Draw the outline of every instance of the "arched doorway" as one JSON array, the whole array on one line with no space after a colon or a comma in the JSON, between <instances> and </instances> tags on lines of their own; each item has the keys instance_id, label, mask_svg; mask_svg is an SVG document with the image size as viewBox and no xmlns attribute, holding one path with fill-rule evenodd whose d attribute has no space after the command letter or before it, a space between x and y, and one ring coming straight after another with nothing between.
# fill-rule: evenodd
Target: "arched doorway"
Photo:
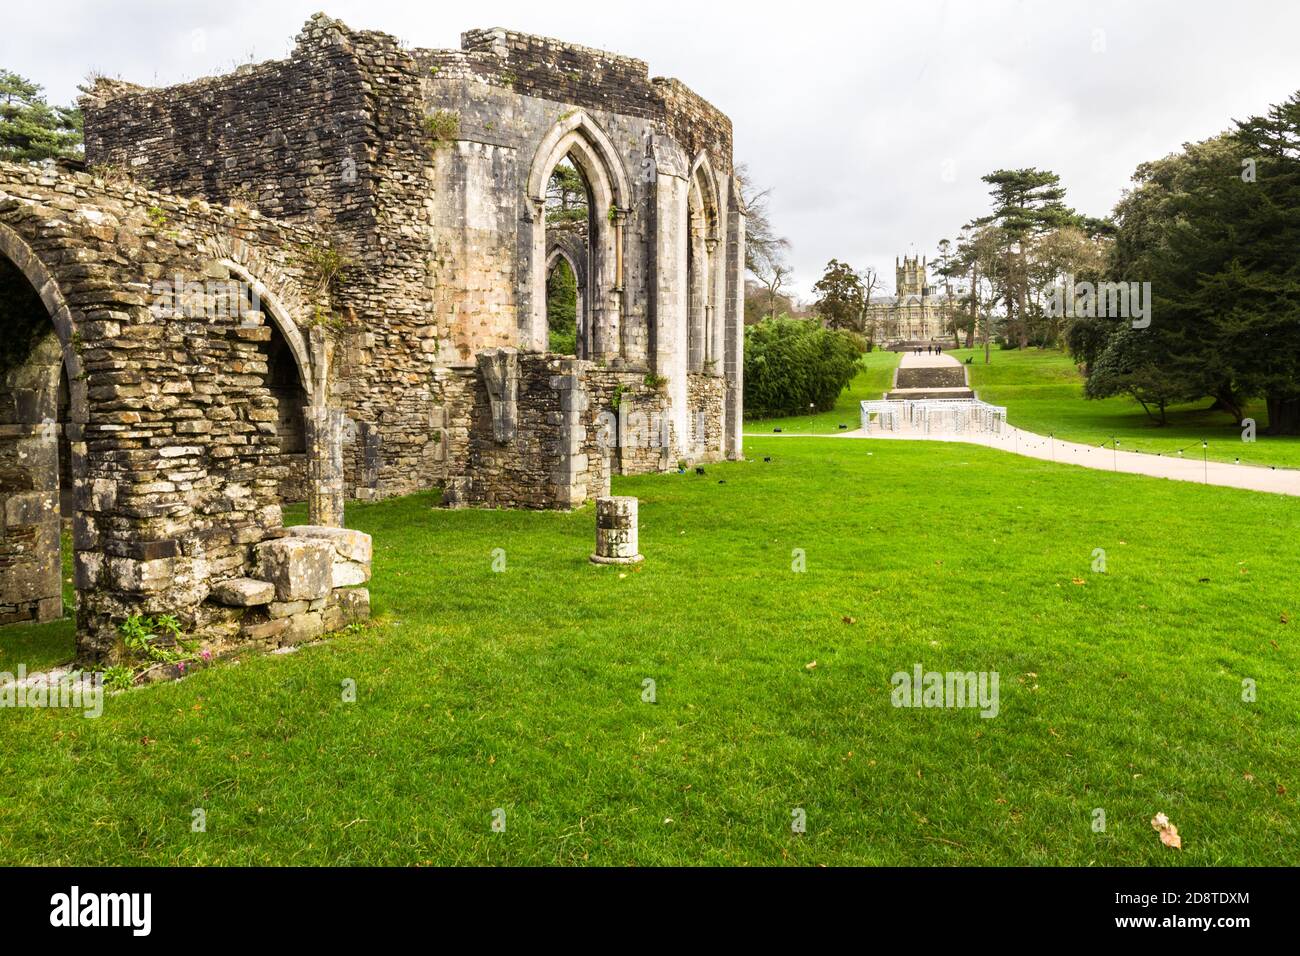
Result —
<instances>
[{"instance_id":1,"label":"arched doorway","mask_svg":"<svg viewBox=\"0 0 1300 956\"><path fill-rule=\"evenodd\" d=\"M267 370L265 381L275 412L276 437L278 441L281 473L278 496L282 502L298 502L307 500L307 446L305 430L305 416L308 400L294 355L284 336L275 324L270 323L271 336L267 346Z\"/></svg>"},{"instance_id":2,"label":"arched doorway","mask_svg":"<svg viewBox=\"0 0 1300 956\"><path fill-rule=\"evenodd\" d=\"M320 363L312 363L310 345L293 319L284 299L275 293L244 264L223 256L205 263L206 281L194 290L196 297L229 323L221 322L236 351L246 356L250 342L256 353L252 364L242 361L238 370L239 380L229 382L228 413L238 417L249 437L241 446L239 457L251 471L248 479L271 491L280 503L312 502L312 450L321 451L310 439L316 400L322 393L315 381L324 374Z\"/></svg>"},{"instance_id":3,"label":"arched doorway","mask_svg":"<svg viewBox=\"0 0 1300 956\"><path fill-rule=\"evenodd\" d=\"M72 517L74 465L68 425L71 420L71 395L62 346L44 301L30 280L11 258L0 251L0 495L3 532L0 536L0 624L52 621L65 615L63 588L65 577L62 515Z\"/></svg>"}]
</instances>

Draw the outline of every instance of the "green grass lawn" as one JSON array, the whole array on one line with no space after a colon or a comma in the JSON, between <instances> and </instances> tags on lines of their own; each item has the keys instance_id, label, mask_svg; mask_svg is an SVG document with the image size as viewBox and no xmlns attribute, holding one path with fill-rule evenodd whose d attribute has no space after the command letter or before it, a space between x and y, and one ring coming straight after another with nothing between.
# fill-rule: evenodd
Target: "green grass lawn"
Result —
<instances>
[{"instance_id":1,"label":"green grass lawn","mask_svg":"<svg viewBox=\"0 0 1300 956\"><path fill-rule=\"evenodd\" d=\"M64 531L61 552L64 612L66 616L58 620L39 624L21 624L0 628L0 672L15 674L18 663L22 663L32 672L45 670L71 661L75 655L75 589L73 583L71 535Z\"/></svg>"},{"instance_id":2,"label":"green grass lawn","mask_svg":"<svg viewBox=\"0 0 1300 956\"><path fill-rule=\"evenodd\" d=\"M379 626L286 656L258 656L110 698L97 721L55 710L0 710L0 863L85 864L1292 864L1300 836L1300 707L1295 504L1285 497L1087 470L956 444L767 438L747 442L750 461L709 466L707 473L615 479L615 492L640 496L642 567L625 569L592 566L593 509L571 514L434 509L430 494L349 508L349 524L375 535L373 598ZM928 670L998 671L1001 713L984 720L973 710L892 708L889 678L920 663ZM1148 821L1164 811L1183 835L1182 852L1163 847ZM807 834L791 834L792 809L807 811ZM1094 548L1107 550L1108 574L1091 572ZM207 833L191 833L192 809L206 810ZM505 573L491 572L494 547L507 552ZM1257 682L1257 703L1242 702L1245 678ZM790 570L795 548L806 551L806 573ZM505 810L506 832L490 830L494 808ZM1106 832L1092 832L1093 809L1106 811ZM356 681L356 703L341 700L343 681ZM655 681L657 703L643 702L644 680Z\"/></svg>"},{"instance_id":3,"label":"green grass lawn","mask_svg":"<svg viewBox=\"0 0 1300 956\"><path fill-rule=\"evenodd\" d=\"M1210 399L1170 409L1167 426L1158 426L1134 400L1121 398L1091 401L1082 399L1083 378L1068 355L1057 350L992 350L990 364L985 366L983 349L950 351L960 362L973 355L969 378L981 399L1008 407L1008 422L1023 429L1081 443L1099 445L1117 436L1122 450L1170 455L1183 448L1188 457L1202 457L1201 441L1209 441L1208 455L1211 460L1300 468L1300 437L1270 437L1262 434L1268 420L1263 402L1250 406L1246 414L1257 421L1257 439L1253 444L1242 441L1242 430L1227 413L1209 411Z\"/></svg>"},{"instance_id":4,"label":"green grass lawn","mask_svg":"<svg viewBox=\"0 0 1300 956\"><path fill-rule=\"evenodd\" d=\"M840 395L835 407L829 412L790 417L746 421L744 427L747 433L771 433L774 428L781 428L783 432L809 434L838 432L840 424L846 424L850 430L860 427L860 401L880 399L891 386L894 371L898 364L901 353L874 350L861 358L861 370Z\"/></svg>"}]
</instances>

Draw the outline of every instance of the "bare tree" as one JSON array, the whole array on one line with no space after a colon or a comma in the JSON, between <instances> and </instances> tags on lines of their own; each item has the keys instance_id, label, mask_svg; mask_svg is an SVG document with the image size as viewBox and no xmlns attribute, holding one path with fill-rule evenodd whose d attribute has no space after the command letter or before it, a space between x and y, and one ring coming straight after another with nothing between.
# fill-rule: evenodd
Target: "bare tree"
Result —
<instances>
[{"instance_id":1,"label":"bare tree","mask_svg":"<svg viewBox=\"0 0 1300 956\"><path fill-rule=\"evenodd\" d=\"M738 164L733 172L739 185L741 201L746 218L746 268L767 289L769 318L775 315L777 295L792 279L792 271L785 258L790 242L784 237L776 235L770 221L769 208L770 189L759 190L753 183L746 164Z\"/></svg>"},{"instance_id":2,"label":"bare tree","mask_svg":"<svg viewBox=\"0 0 1300 956\"><path fill-rule=\"evenodd\" d=\"M863 303L860 327L867 336L869 341L874 347L875 337L875 325L870 316L871 301L874 291L883 285L880 275L874 267L868 266L858 272L858 279L861 284L863 296Z\"/></svg>"}]
</instances>

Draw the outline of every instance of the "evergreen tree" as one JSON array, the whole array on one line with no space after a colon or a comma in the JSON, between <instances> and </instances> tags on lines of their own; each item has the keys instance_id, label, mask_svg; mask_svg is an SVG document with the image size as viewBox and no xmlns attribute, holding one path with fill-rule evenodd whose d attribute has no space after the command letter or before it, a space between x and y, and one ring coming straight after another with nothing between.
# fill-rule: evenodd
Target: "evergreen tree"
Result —
<instances>
[{"instance_id":1,"label":"evergreen tree","mask_svg":"<svg viewBox=\"0 0 1300 956\"><path fill-rule=\"evenodd\" d=\"M11 71L0 69L0 160L21 162L80 155L82 140L82 117L79 109L68 107L52 107L46 103L40 86Z\"/></svg>"}]
</instances>

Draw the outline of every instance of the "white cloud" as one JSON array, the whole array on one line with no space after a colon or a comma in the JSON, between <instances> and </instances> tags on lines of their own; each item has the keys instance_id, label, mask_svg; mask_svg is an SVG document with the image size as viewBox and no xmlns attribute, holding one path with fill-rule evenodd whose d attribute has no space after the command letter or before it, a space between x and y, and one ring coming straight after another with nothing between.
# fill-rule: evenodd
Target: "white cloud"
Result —
<instances>
[{"instance_id":1,"label":"white cloud","mask_svg":"<svg viewBox=\"0 0 1300 956\"><path fill-rule=\"evenodd\" d=\"M356 28L383 30L419 47L455 47L463 29L499 25L626 53L648 61L653 75L676 76L733 117L737 152L761 183L772 185L774 222L791 238L799 288L805 292L831 257L880 268L891 280L893 257L913 247L925 253L987 207L986 189L979 176L995 168L1035 165L1059 172L1075 206L1096 216L1109 212L1137 164L1224 129L1232 118L1259 112L1298 88L1294 42L1300 34L1300 6L1281 0L1218 4L1203 0L1124 2L888 2L711 3L658 0L655 4L482 0L471 7L376 0L113 2L52 1L7 5L0 40L0 63L45 85L53 101L68 101L91 68L146 84L166 84L230 69L235 63L282 57L307 16L321 8ZM943 179L944 162L951 161L952 181ZM1105 52L1092 52L1100 36Z\"/></svg>"}]
</instances>

